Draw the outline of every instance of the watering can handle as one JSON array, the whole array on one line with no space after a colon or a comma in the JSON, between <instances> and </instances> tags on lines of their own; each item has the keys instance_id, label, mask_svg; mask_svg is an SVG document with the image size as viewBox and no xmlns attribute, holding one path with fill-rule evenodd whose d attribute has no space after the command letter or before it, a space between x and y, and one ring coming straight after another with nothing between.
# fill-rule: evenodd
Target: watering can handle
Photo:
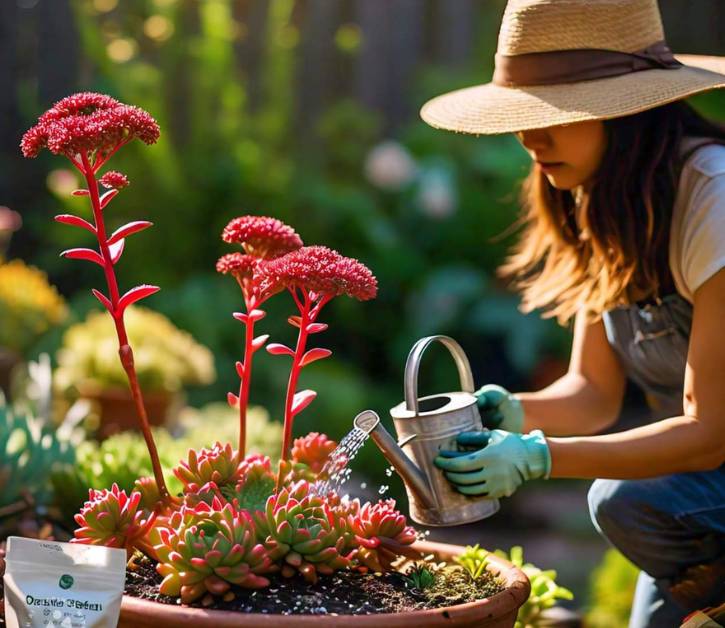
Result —
<instances>
[{"instance_id":1,"label":"watering can handle","mask_svg":"<svg viewBox=\"0 0 725 628\"><path fill-rule=\"evenodd\" d=\"M429 345L436 341L443 343L454 358L458 371L462 391L474 393L474 385L469 360L460 345L450 337L443 335L434 335L422 338L416 342L409 354L406 362L404 384L406 406L407 410L419 415L418 396L418 374L422 355Z\"/></svg>"}]
</instances>

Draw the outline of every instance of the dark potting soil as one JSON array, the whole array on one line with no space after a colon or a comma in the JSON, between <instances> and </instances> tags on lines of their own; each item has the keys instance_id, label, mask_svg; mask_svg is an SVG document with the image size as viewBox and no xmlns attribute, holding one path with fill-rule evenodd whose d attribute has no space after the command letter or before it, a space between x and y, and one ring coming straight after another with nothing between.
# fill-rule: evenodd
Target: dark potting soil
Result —
<instances>
[{"instance_id":1,"label":"dark potting soil","mask_svg":"<svg viewBox=\"0 0 725 628\"><path fill-rule=\"evenodd\" d=\"M361 574L350 571L340 571L331 576L321 577L316 584L308 584L300 577L287 578L271 575L271 586L264 589L252 590L234 587L225 595L219 598L208 595L189 605L194 607L236 611L245 613L292 614L360 614L393 613L444 607L483 599L502 591L504 587L494 575L487 572L474 582L468 574L459 568L443 568L438 574L434 585L423 591L413 588L399 572L380 574ZM160 594L158 588L162 579L151 561L144 558L137 562L135 568L127 570L125 594L166 604L180 605L179 599Z\"/></svg>"}]
</instances>

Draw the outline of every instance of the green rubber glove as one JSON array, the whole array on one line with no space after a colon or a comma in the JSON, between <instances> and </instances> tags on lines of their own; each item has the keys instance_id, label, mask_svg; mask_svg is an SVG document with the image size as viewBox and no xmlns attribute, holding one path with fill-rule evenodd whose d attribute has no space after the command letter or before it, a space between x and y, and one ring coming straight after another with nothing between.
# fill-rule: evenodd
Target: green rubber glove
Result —
<instances>
[{"instance_id":1,"label":"green rubber glove","mask_svg":"<svg viewBox=\"0 0 725 628\"><path fill-rule=\"evenodd\" d=\"M489 384L482 387L474 393L481 418L483 427L490 429L502 429L507 431L520 433L523 429L524 411L521 401L504 388L494 384Z\"/></svg>"},{"instance_id":2,"label":"green rubber glove","mask_svg":"<svg viewBox=\"0 0 725 628\"><path fill-rule=\"evenodd\" d=\"M551 470L551 457L543 432L536 430L524 435L500 430L494 430L490 432L463 432L456 438L460 447L483 446L475 451L441 451L434 461L435 465L443 471L446 477L460 493L473 496L485 496L489 498L509 497L525 481L538 478L548 478Z\"/></svg>"}]
</instances>

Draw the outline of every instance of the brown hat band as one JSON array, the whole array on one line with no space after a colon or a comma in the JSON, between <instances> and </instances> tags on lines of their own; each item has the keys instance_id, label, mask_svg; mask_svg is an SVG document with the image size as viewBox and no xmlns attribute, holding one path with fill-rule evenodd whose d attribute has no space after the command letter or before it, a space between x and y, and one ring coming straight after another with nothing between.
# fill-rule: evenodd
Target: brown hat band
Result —
<instances>
[{"instance_id":1,"label":"brown hat band","mask_svg":"<svg viewBox=\"0 0 725 628\"><path fill-rule=\"evenodd\" d=\"M578 49L529 53L517 55L495 55L495 70L492 82L501 86L512 87L569 83L622 75L649 69L676 69L684 65L675 59L672 52L665 41L659 41L641 50L630 53L599 49Z\"/></svg>"}]
</instances>

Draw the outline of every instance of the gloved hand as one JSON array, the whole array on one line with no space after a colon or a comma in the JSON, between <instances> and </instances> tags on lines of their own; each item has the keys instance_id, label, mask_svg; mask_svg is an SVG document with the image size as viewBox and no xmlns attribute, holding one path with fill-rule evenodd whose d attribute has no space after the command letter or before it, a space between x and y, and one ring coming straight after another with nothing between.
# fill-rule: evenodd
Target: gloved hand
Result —
<instances>
[{"instance_id":1,"label":"gloved hand","mask_svg":"<svg viewBox=\"0 0 725 628\"><path fill-rule=\"evenodd\" d=\"M474 393L481 418L483 427L490 429L502 429L507 431L520 433L523 427L524 417L523 407L519 399L502 387L494 384L489 384L482 387Z\"/></svg>"},{"instance_id":2,"label":"gloved hand","mask_svg":"<svg viewBox=\"0 0 725 628\"><path fill-rule=\"evenodd\" d=\"M435 465L443 471L446 477L460 493L467 495L478 495L496 498L512 495L524 481L539 478L548 478L551 470L551 457L543 432L536 430L524 435L500 430L495 430L488 432L462 432L456 440L460 447L483 447L474 451L441 451L434 461Z\"/></svg>"}]
</instances>

